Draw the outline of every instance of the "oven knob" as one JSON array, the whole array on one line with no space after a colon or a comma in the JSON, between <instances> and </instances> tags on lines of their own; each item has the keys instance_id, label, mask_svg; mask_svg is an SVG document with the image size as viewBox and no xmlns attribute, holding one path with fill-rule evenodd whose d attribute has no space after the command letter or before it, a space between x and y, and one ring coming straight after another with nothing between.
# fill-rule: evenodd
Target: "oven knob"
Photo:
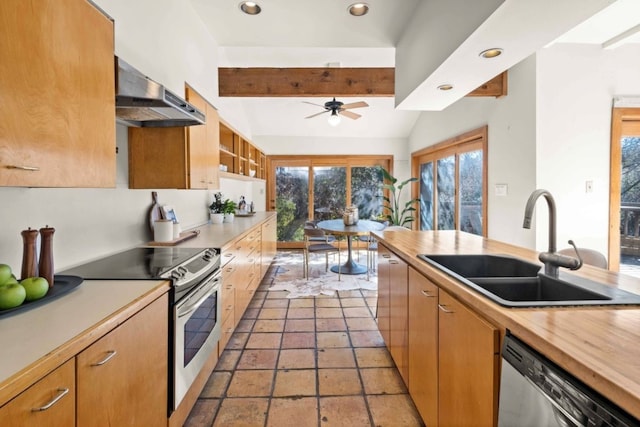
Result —
<instances>
[{"instance_id":1,"label":"oven knob","mask_svg":"<svg viewBox=\"0 0 640 427\"><path fill-rule=\"evenodd\" d=\"M183 266L179 266L177 270L180 272L182 278L183 277L188 273L188 270Z\"/></svg>"},{"instance_id":2,"label":"oven knob","mask_svg":"<svg viewBox=\"0 0 640 427\"><path fill-rule=\"evenodd\" d=\"M175 270L171 273L171 278L177 280L179 280L183 276L179 271Z\"/></svg>"}]
</instances>

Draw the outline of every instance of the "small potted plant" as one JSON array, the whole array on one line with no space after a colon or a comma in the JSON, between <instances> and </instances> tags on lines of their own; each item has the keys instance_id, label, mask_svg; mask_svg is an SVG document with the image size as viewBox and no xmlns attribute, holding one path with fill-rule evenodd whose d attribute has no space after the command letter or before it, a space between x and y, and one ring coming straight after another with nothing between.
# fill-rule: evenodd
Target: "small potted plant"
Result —
<instances>
[{"instance_id":1,"label":"small potted plant","mask_svg":"<svg viewBox=\"0 0 640 427\"><path fill-rule=\"evenodd\" d=\"M214 200L209 207L210 217L212 224L218 224L223 223L224 217L224 203L222 200L222 193L219 192L214 194Z\"/></svg>"},{"instance_id":2,"label":"small potted plant","mask_svg":"<svg viewBox=\"0 0 640 427\"><path fill-rule=\"evenodd\" d=\"M236 202L230 199L226 199L223 203L224 222L228 223L233 222L237 206Z\"/></svg>"}]
</instances>

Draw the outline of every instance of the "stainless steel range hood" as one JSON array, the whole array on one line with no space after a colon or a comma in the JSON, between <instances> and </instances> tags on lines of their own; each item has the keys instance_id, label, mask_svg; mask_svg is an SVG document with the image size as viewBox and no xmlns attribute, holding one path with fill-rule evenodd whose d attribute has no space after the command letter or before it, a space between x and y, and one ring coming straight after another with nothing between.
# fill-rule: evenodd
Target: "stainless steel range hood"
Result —
<instances>
[{"instance_id":1,"label":"stainless steel range hood","mask_svg":"<svg viewBox=\"0 0 640 427\"><path fill-rule=\"evenodd\" d=\"M118 122L128 126L143 127L180 127L204 124L206 120L204 113L160 84L152 80L118 57L115 57L116 85L116 118Z\"/></svg>"}]
</instances>

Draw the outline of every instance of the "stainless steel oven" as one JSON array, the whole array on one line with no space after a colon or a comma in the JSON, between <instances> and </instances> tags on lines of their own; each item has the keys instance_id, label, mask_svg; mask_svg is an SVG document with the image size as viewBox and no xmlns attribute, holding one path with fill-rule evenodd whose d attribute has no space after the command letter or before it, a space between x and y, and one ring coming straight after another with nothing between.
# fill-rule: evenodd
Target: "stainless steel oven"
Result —
<instances>
[{"instance_id":1,"label":"stainless steel oven","mask_svg":"<svg viewBox=\"0 0 640 427\"><path fill-rule=\"evenodd\" d=\"M173 412L178 406L206 361L216 350L221 331L220 270L220 251L212 248L160 247L139 247L122 252L69 269L65 273L79 276L88 279L132 280L167 279L171 280L172 286L168 319L170 335L167 339L169 344L169 365L168 380L169 392L168 413Z\"/></svg>"},{"instance_id":2,"label":"stainless steel oven","mask_svg":"<svg viewBox=\"0 0 640 427\"><path fill-rule=\"evenodd\" d=\"M217 343L220 338L221 326L221 309L222 305L220 299L221 275L219 270L206 278L174 304L173 310L174 340L174 353L173 380L174 384L173 409L176 409L211 354L217 351Z\"/></svg>"},{"instance_id":3,"label":"stainless steel oven","mask_svg":"<svg viewBox=\"0 0 640 427\"><path fill-rule=\"evenodd\" d=\"M609 401L521 341L508 333L503 344L498 424L499 427L551 427L555 426L566 427L580 426L599 427L624 427L639 426L640 422L621 410L613 403Z\"/></svg>"}]
</instances>

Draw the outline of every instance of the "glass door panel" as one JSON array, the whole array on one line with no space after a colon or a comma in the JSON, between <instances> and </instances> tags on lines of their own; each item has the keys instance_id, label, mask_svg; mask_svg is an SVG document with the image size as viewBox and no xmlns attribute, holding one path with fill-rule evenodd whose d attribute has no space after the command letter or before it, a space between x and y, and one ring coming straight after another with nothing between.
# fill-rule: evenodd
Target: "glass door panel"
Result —
<instances>
[{"instance_id":1,"label":"glass door panel","mask_svg":"<svg viewBox=\"0 0 640 427\"><path fill-rule=\"evenodd\" d=\"M434 166L433 162L420 164L420 179L419 183L420 201L420 230L433 230L433 166Z\"/></svg>"},{"instance_id":2,"label":"glass door panel","mask_svg":"<svg viewBox=\"0 0 640 427\"><path fill-rule=\"evenodd\" d=\"M346 206L346 167L323 167L313 166L313 208L314 214L313 218L318 221L330 219L342 218L342 214Z\"/></svg>"},{"instance_id":3,"label":"glass door panel","mask_svg":"<svg viewBox=\"0 0 640 427\"><path fill-rule=\"evenodd\" d=\"M277 241L297 241L299 242L303 240L303 227L308 218L309 204L309 167L303 166L301 167L277 167L275 176L276 180L276 197L277 223Z\"/></svg>"},{"instance_id":4,"label":"glass door panel","mask_svg":"<svg viewBox=\"0 0 640 427\"><path fill-rule=\"evenodd\" d=\"M620 190L620 272L631 275L640 276L640 135L636 136L624 136L620 139L621 149Z\"/></svg>"},{"instance_id":5,"label":"glass door panel","mask_svg":"<svg viewBox=\"0 0 640 427\"><path fill-rule=\"evenodd\" d=\"M438 230L455 230L455 191L456 187L455 182L455 155L446 157L437 160L437 216L438 220L437 225Z\"/></svg>"},{"instance_id":6,"label":"glass door panel","mask_svg":"<svg viewBox=\"0 0 640 427\"><path fill-rule=\"evenodd\" d=\"M482 219L483 211L483 161L482 150L477 150L459 154L459 230L479 235L483 233Z\"/></svg>"},{"instance_id":7,"label":"glass door panel","mask_svg":"<svg viewBox=\"0 0 640 427\"><path fill-rule=\"evenodd\" d=\"M365 219L374 218L382 213L382 197L383 193L382 189L383 177L381 170L378 166L370 166L366 167L351 167L351 204L358 207L358 213L359 217Z\"/></svg>"}]
</instances>

